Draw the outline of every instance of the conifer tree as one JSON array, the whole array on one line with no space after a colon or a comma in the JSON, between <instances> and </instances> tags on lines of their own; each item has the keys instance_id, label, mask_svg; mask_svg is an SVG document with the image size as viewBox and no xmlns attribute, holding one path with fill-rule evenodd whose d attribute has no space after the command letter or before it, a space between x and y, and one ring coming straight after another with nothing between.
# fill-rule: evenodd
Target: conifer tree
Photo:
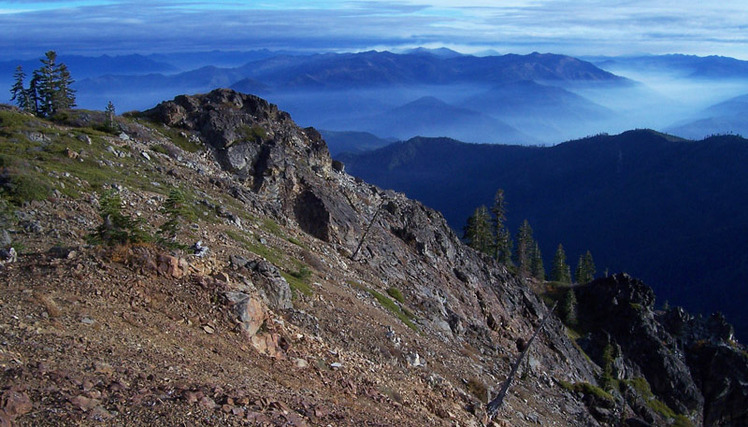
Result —
<instances>
[{"instance_id":1,"label":"conifer tree","mask_svg":"<svg viewBox=\"0 0 748 427\"><path fill-rule=\"evenodd\" d=\"M588 250L584 255L580 256L575 274L575 278L577 283L582 284L588 283L594 280L596 270L591 252Z\"/></svg>"},{"instance_id":2,"label":"conifer tree","mask_svg":"<svg viewBox=\"0 0 748 427\"><path fill-rule=\"evenodd\" d=\"M24 87L26 75L21 66L19 65L16 69L14 75L14 84L11 89L11 101L14 101L18 107L24 111L31 111L31 99L28 90Z\"/></svg>"},{"instance_id":3,"label":"conifer tree","mask_svg":"<svg viewBox=\"0 0 748 427\"><path fill-rule=\"evenodd\" d=\"M574 290L573 288L569 288L564 295L561 305L560 310L562 319L564 323L568 326L573 327L577 325L577 301Z\"/></svg>"},{"instance_id":4,"label":"conifer tree","mask_svg":"<svg viewBox=\"0 0 748 427\"><path fill-rule=\"evenodd\" d=\"M553 259L552 267L551 272L551 280L563 283L570 283L571 281L570 267L566 264L566 255L564 250L562 244L559 245Z\"/></svg>"},{"instance_id":5,"label":"conifer tree","mask_svg":"<svg viewBox=\"0 0 748 427\"><path fill-rule=\"evenodd\" d=\"M534 242L532 234L532 229L528 221L525 219L518 230L517 239L516 261L520 274L526 274L531 272L532 252L534 246Z\"/></svg>"},{"instance_id":6,"label":"conifer tree","mask_svg":"<svg viewBox=\"0 0 748 427\"><path fill-rule=\"evenodd\" d=\"M141 242L147 240L147 237L140 227L141 223L122 213L122 201L120 195L114 191L110 190L102 195L99 201L99 213L103 221L96 231L96 236L101 242L111 245Z\"/></svg>"},{"instance_id":7,"label":"conifer tree","mask_svg":"<svg viewBox=\"0 0 748 427\"><path fill-rule=\"evenodd\" d=\"M34 89L39 102L37 109L37 114L43 117L51 116L54 112L54 102L56 87L56 53L53 51L49 51L45 54L45 58L41 59L42 66L34 71L32 80Z\"/></svg>"},{"instance_id":8,"label":"conifer tree","mask_svg":"<svg viewBox=\"0 0 748 427\"><path fill-rule=\"evenodd\" d=\"M60 111L75 107L75 91L71 86L74 82L68 69L65 64L57 64L57 54L53 51L47 51L41 62L41 67L33 71L29 89L24 88L25 74L20 66L16 69L14 85L11 89L12 99L21 108L42 117L49 117Z\"/></svg>"},{"instance_id":9,"label":"conifer tree","mask_svg":"<svg viewBox=\"0 0 748 427\"><path fill-rule=\"evenodd\" d=\"M483 205L475 209L474 214L469 217L466 225L464 229L464 239L469 246L477 250L487 254L491 254L494 239L491 230L491 220L487 207Z\"/></svg>"},{"instance_id":10,"label":"conifer tree","mask_svg":"<svg viewBox=\"0 0 748 427\"><path fill-rule=\"evenodd\" d=\"M105 110L106 120L105 125L107 129L111 131L115 129L114 128L115 109L114 105L110 100L107 105Z\"/></svg>"},{"instance_id":11,"label":"conifer tree","mask_svg":"<svg viewBox=\"0 0 748 427\"><path fill-rule=\"evenodd\" d=\"M171 190L161 210L167 217L167 221L159 227L159 232L163 240L168 242L172 242L176 241L177 236L181 228L181 224L187 220L193 218L193 214L188 205L184 194L178 189Z\"/></svg>"},{"instance_id":12,"label":"conifer tree","mask_svg":"<svg viewBox=\"0 0 748 427\"><path fill-rule=\"evenodd\" d=\"M54 83L54 91L52 103L53 105L53 113L70 109L76 106L75 97L75 91L71 86L74 82L66 65L61 62L54 71L55 82Z\"/></svg>"},{"instance_id":13,"label":"conifer tree","mask_svg":"<svg viewBox=\"0 0 748 427\"><path fill-rule=\"evenodd\" d=\"M532 250L531 263L531 272L532 276L539 280L545 280L545 270L543 265L542 254L539 247L539 245L536 241Z\"/></svg>"},{"instance_id":14,"label":"conifer tree","mask_svg":"<svg viewBox=\"0 0 748 427\"><path fill-rule=\"evenodd\" d=\"M512 265L512 252L514 243L511 238L511 234L508 229L504 228L501 233L501 235L497 237L497 241L500 240L504 248L499 254L498 261L506 265Z\"/></svg>"},{"instance_id":15,"label":"conifer tree","mask_svg":"<svg viewBox=\"0 0 748 427\"><path fill-rule=\"evenodd\" d=\"M495 238L494 247L494 258L498 260L506 259L510 258L509 251L509 245L510 235L505 227L506 217L506 204L504 198L504 193L503 189L498 189L494 197L494 202L491 208L493 232Z\"/></svg>"}]
</instances>

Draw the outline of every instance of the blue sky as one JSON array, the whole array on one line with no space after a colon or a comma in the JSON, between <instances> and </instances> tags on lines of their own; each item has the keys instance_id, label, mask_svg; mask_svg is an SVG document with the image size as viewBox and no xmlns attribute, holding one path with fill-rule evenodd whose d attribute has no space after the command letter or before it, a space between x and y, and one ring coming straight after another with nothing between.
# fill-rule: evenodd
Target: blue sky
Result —
<instances>
[{"instance_id":1,"label":"blue sky","mask_svg":"<svg viewBox=\"0 0 748 427\"><path fill-rule=\"evenodd\" d=\"M501 53L527 53L535 51L582 55L601 55L681 53L704 55L714 54L748 59L748 3L744 0L722 0L715 2L700 0L574 0L468 0L458 1L430 0L380 1L337 0L242 1L160 0L142 1L77 1L0 1L0 56L19 56L38 57L39 53L51 49L64 53L142 53L199 50L298 49L344 51L405 48L418 46L437 47L444 46L470 53L491 49Z\"/></svg>"}]
</instances>

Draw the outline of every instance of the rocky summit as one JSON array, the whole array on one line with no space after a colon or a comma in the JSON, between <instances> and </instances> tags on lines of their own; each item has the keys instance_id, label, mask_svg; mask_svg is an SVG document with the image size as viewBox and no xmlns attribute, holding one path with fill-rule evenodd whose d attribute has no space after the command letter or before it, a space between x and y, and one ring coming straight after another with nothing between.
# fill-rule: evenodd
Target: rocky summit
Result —
<instances>
[{"instance_id":1,"label":"rocky summit","mask_svg":"<svg viewBox=\"0 0 748 427\"><path fill-rule=\"evenodd\" d=\"M258 97L217 89L205 95L181 96L143 112L128 113L109 124L103 112L70 111L49 122L4 106L0 112L0 203L3 258L0 270L0 424L5 425L430 425L745 425L748 421L748 353L734 338L723 317L695 318L681 309L655 310L652 289L624 274L565 289L576 294L578 324L568 328L551 308L558 293L465 246L439 213L396 192L381 189L347 175L343 164L333 161L318 131L297 127L288 114ZM508 392L494 414L486 410L508 378ZM511 372L523 350L527 356Z\"/></svg>"}]
</instances>

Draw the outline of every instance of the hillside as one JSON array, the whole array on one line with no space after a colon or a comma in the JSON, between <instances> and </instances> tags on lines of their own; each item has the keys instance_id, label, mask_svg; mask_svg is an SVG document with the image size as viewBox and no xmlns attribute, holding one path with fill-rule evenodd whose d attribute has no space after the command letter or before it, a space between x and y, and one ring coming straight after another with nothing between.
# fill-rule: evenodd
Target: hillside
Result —
<instances>
[{"instance_id":1,"label":"hillside","mask_svg":"<svg viewBox=\"0 0 748 427\"><path fill-rule=\"evenodd\" d=\"M483 425L489 398L495 397L516 358L549 310L531 288L537 289L549 304L553 295L462 244L439 213L401 195L355 179L330 157L325 143L315 129L297 127L288 114L258 97L217 89L209 94L177 97L144 112L128 114L108 126L102 111L70 111L49 122L4 106L0 112L0 183L3 220L0 313L3 341L0 350L0 423L26 425L195 425ZM595 302L580 307L578 331L571 331L552 313L533 345L492 425L617 425L622 418L638 425L686 424L737 425L747 420L744 384L748 384L748 360L721 317L705 321L678 310L656 312L648 286L621 274L579 289L579 299ZM613 320L588 317L586 307L613 306ZM594 349L615 342L612 360ZM177 217L175 239L169 238L164 224Z\"/></svg>"},{"instance_id":2,"label":"hillside","mask_svg":"<svg viewBox=\"0 0 748 427\"><path fill-rule=\"evenodd\" d=\"M490 205L497 188L505 189L510 229L515 232L524 218L529 219L548 265L557 245L562 242L572 262L589 248L594 256L599 273L625 271L642 278L654 287L661 303L666 301L706 314L720 309L736 326L739 337L748 335L744 306L748 298L748 288L739 284L748 273L744 239L748 232L744 201L748 199L748 177L744 165L748 158L748 142L736 136L713 137L700 141L689 141L641 129L613 136L602 135L546 148L463 144L452 140L418 138L368 153L340 157L351 173L383 187L401 191L442 212L455 230L461 230L467 218L479 204Z\"/></svg>"}]
</instances>

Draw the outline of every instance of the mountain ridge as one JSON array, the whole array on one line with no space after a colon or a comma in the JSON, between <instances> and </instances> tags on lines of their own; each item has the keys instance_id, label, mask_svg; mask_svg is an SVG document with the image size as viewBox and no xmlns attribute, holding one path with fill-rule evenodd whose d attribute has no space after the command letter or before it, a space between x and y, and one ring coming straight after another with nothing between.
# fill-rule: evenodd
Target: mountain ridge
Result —
<instances>
[{"instance_id":1,"label":"mountain ridge","mask_svg":"<svg viewBox=\"0 0 748 427\"><path fill-rule=\"evenodd\" d=\"M115 118L115 128L106 132L104 112L72 111L52 122L0 107L1 203L10 203L10 244L24 243L19 257L4 259L0 269L5 353L1 353L2 421L41 424L112 422L139 426L156 423L285 424L309 425L382 423L396 425L483 425L488 401L494 396L530 336L544 324L495 421L500 425L562 424L616 425L622 418L637 424L742 422L747 416L741 392L746 361L728 326L716 319L714 332L701 322L673 315L668 333L653 309L650 288L622 274L592 284L578 295L620 308L643 333L634 336L651 344L653 361L645 366L631 349L625 321L617 330L581 316L583 330L609 329L618 349L610 363L593 351L603 341L590 337L585 354L571 332L550 310L552 294L531 290L546 285L515 276L504 266L462 244L439 213L399 193L381 189L346 174L315 129L298 127L287 114L262 98L219 89L206 94L179 96L146 111ZM143 233L157 233L172 215L185 215L176 241L105 242L111 227L136 227ZM689 393L673 393L670 383L687 385ZM610 384L603 373L622 365ZM706 371L711 366L730 366L733 371ZM660 362L671 368L649 373ZM120 215L140 221L114 221ZM703 384L693 378L707 372ZM123 203L110 203L115 194Z\"/></svg>"},{"instance_id":2,"label":"mountain ridge","mask_svg":"<svg viewBox=\"0 0 748 427\"><path fill-rule=\"evenodd\" d=\"M504 188L509 206L509 224L514 231L523 219L529 219L545 256L549 257L560 242L572 254L580 254L591 248L600 269L625 270L651 283L663 298L696 310L710 300L706 312L720 308L728 313L741 335L747 331L740 302L748 298L743 288L729 286L741 276L730 273L731 267L742 272L746 265L731 254L741 253L738 236L746 232L739 202L748 196L748 180L739 163L747 156L748 145L743 139L733 136L714 137L697 142L641 129L614 136L600 135L545 148L464 144L449 140L421 138L368 153L338 156L352 173L386 188L393 188L442 211L454 229L459 230L474 208L481 204L489 205L495 189ZM719 278L709 276L712 269L720 272ZM662 259L659 265L651 261ZM681 284L672 288L673 281Z\"/></svg>"}]
</instances>

